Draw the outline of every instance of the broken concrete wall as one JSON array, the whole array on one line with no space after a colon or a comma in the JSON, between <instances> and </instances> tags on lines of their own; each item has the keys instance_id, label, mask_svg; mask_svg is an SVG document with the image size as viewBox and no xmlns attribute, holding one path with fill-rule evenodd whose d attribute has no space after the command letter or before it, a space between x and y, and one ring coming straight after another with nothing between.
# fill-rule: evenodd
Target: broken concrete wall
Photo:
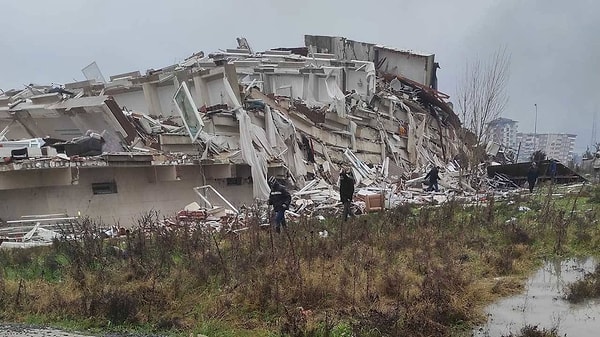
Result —
<instances>
[{"instance_id":1,"label":"broken concrete wall","mask_svg":"<svg viewBox=\"0 0 600 337\"><path fill-rule=\"evenodd\" d=\"M4 136L7 139L25 139L31 137L24 127L10 116L11 117L4 118L0 117L0 132L6 129ZM2 113L0 110L0 116Z\"/></svg>"},{"instance_id":2,"label":"broken concrete wall","mask_svg":"<svg viewBox=\"0 0 600 337\"><path fill-rule=\"evenodd\" d=\"M337 59L346 60L356 60L369 61L373 62L375 59L375 44L360 42L347 39L343 37L309 35L305 35L305 46L314 53L327 53L335 55Z\"/></svg>"},{"instance_id":3,"label":"broken concrete wall","mask_svg":"<svg viewBox=\"0 0 600 337\"><path fill-rule=\"evenodd\" d=\"M343 37L329 36L321 36L305 35L305 45L314 53L327 53L335 55L335 57L341 60L357 60L374 62L377 66L379 71L389 74L402 76L427 86L431 86L434 72L434 54L416 52L408 50L402 50L369 43L354 41Z\"/></svg>"},{"instance_id":4,"label":"broken concrete wall","mask_svg":"<svg viewBox=\"0 0 600 337\"><path fill-rule=\"evenodd\" d=\"M399 75L427 86L432 86L432 79L434 63L434 54L422 54L406 51L402 51L378 46L375 47L376 57L375 63L378 64L378 70L385 73L395 75Z\"/></svg>"},{"instance_id":5,"label":"broken concrete wall","mask_svg":"<svg viewBox=\"0 0 600 337\"><path fill-rule=\"evenodd\" d=\"M331 67L333 61L329 59L315 60L302 59L297 62L290 62L282 61L283 65L279 64L274 65L272 60L268 58L263 66L262 60L248 61L243 60L233 61L239 81L247 85L258 82L252 85L261 87L264 93L286 96L305 101L314 105L324 105L334 103L333 93L354 90L361 99L368 100L373 94L375 90L375 76L373 64L369 62L357 62L338 67ZM140 86L143 80L138 80L138 85L125 89L112 86L107 90L121 106L133 111L138 111L147 114L151 111L160 111L163 116L177 116L170 101L175 88L170 82L163 82L151 88L146 84L145 91L156 90L155 100L149 99ZM213 64L209 68L201 71L191 70L191 76L195 80L187 82L188 86L197 106L224 104L231 103L227 97L223 83L220 79L224 69ZM317 73L310 71L304 71L309 67L314 67L313 61L317 63L326 65L315 70ZM214 130L214 126L206 125L214 133L219 134L218 128ZM149 105L159 105L153 108Z\"/></svg>"},{"instance_id":6,"label":"broken concrete wall","mask_svg":"<svg viewBox=\"0 0 600 337\"><path fill-rule=\"evenodd\" d=\"M141 88L136 88L129 91L122 91L114 93L110 93L111 95L119 105L119 106L125 110L144 113L148 114L147 110L148 110L144 97L143 92Z\"/></svg>"},{"instance_id":7,"label":"broken concrete wall","mask_svg":"<svg viewBox=\"0 0 600 337\"><path fill-rule=\"evenodd\" d=\"M158 94L161 108L162 116L177 116L176 110L175 110L171 101L176 91L177 87L170 81L169 82L171 83L167 83L158 87ZM192 93L193 96L193 90Z\"/></svg>"},{"instance_id":8,"label":"broken concrete wall","mask_svg":"<svg viewBox=\"0 0 600 337\"><path fill-rule=\"evenodd\" d=\"M40 138L49 137L57 139L67 140L85 135L88 130L100 132L106 131L104 135L106 151L121 151L123 148L122 144L132 142L135 131L119 109L115 109L114 102L106 96L72 98L65 100L46 101L42 103L33 101L24 102L10 108L11 118L15 120L26 130L30 137Z\"/></svg>"},{"instance_id":9,"label":"broken concrete wall","mask_svg":"<svg viewBox=\"0 0 600 337\"><path fill-rule=\"evenodd\" d=\"M308 75L294 74L279 74L274 73L262 75L264 79L263 86L263 92L267 93L271 93L282 96L288 96L292 98L306 99L307 95L306 91L308 90Z\"/></svg>"},{"instance_id":10,"label":"broken concrete wall","mask_svg":"<svg viewBox=\"0 0 600 337\"><path fill-rule=\"evenodd\" d=\"M107 147L104 157L113 159L110 168L97 168L101 179L117 179L117 185L125 185L127 191L112 193L125 195L124 209L142 209L151 203L163 204L166 211L176 203L182 208L175 191L211 183L233 202L267 197L266 175L288 178L297 186L303 186L308 173L333 179L340 164L348 164L349 156L365 163L392 167L395 175L406 179L415 172L421 172L431 165L442 165L452 160L459 150L456 134L460 122L438 92L429 88L428 77L434 55L424 55L336 38L329 43L332 54L296 55L284 50L251 54L247 51L227 50L206 57L201 53L171 67L149 71L143 76L135 72L114 77L108 84L85 82L69 84L87 99L100 99L98 95L110 95L115 98L100 105L75 105L78 99L46 94L19 92L32 102L20 103L19 119L35 136L66 125L61 136L82 134L83 126L102 128L105 122L112 125L114 135L123 134L129 146L123 148ZM203 130L193 136L198 142L193 143L173 102L173 93L185 82L193 102L202 118ZM166 201L160 196L141 197L128 191L138 189L147 194L163 193L161 189L145 185L161 185L174 201ZM82 182L89 185L84 169L77 186L46 187L52 195L65 188L78 192ZM175 165L186 163L186 170L195 170L194 177L186 186ZM89 187L76 193L77 199L69 200L68 211L79 210L78 201L84 199ZM123 171L125 165L146 166L134 179L125 178L133 171ZM119 196L93 196L116 206ZM133 154L147 157L142 165L135 159ZM376 73L376 62L388 74ZM125 107L137 113L123 113L119 107ZM95 215L104 212L92 209L85 213ZM181 196L190 202L189 190ZM123 214L130 217L131 211L125 210ZM45 118L42 126L35 124ZM48 211L58 205L50 204ZM112 137L111 145L118 142ZM125 150L134 152L116 153Z\"/></svg>"},{"instance_id":11,"label":"broken concrete wall","mask_svg":"<svg viewBox=\"0 0 600 337\"><path fill-rule=\"evenodd\" d=\"M125 226L133 224L138 217L146 211L155 210L166 216L173 214L191 201L198 199L191 187L211 184L232 203L237 207L252 202L252 186L247 180L203 179L201 169L197 166L177 168L177 176L181 180L153 181L153 169L149 167L80 169L76 185L56 186L45 186L43 182L33 187L27 183L9 190L0 190L0 213L3 219L18 219L21 215L64 213L75 216L79 213L95 218L100 218L107 224L119 223ZM94 194L92 184L115 182L117 189L117 193ZM29 179L31 174L39 175L52 174L53 170L39 171L27 172L12 171L11 174L21 175L22 179Z\"/></svg>"},{"instance_id":12,"label":"broken concrete wall","mask_svg":"<svg viewBox=\"0 0 600 337\"><path fill-rule=\"evenodd\" d=\"M60 168L44 170L32 170L10 171L3 172L0 175L0 191L28 188L33 188L55 186L71 186L73 177L72 176L71 168L67 167L68 168ZM9 195L7 199L11 199Z\"/></svg>"},{"instance_id":13,"label":"broken concrete wall","mask_svg":"<svg viewBox=\"0 0 600 337\"><path fill-rule=\"evenodd\" d=\"M345 86L344 91L354 91L359 94L362 99L367 100L371 98L375 92L375 68L373 62L355 62L355 66L354 69L350 68L346 68L345 71L346 77L344 83Z\"/></svg>"}]
</instances>

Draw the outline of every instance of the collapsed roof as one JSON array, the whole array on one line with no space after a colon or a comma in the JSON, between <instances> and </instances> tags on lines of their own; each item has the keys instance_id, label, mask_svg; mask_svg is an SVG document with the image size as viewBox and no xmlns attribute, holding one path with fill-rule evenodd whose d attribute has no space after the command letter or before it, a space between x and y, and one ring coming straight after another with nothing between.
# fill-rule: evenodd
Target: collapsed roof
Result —
<instances>
[{"instance_id":1,"label":"collapsed roof","mask_svg":"<svg viewBox=\"0 0 600 337\"><path fill-rule=\"evenodd\" d=\"M112 76L107 84L92 80L67 84L62 88L35 86L6 92L0 99L0 135L7 139L52 138L64 140L85 135L92 129L105 137L104 153L184 153L197 156L201 163L250 165L255 197L264 198L268 195L267 172L289 177L301 187L308 175L317 175L333 180L340 165L359 162L372 166L386 164L392 176L408 178L432 165L444 166L466 150L456 135L461 123L446 100L448 96L437 91L434 55L394 49L337 37L305 36L306 47L253 52L245 39L238 39L239 47L207 55L196 53L179 64L156 70L148 70L144 76L138 71Z\"/></svg>"}]
</instances>

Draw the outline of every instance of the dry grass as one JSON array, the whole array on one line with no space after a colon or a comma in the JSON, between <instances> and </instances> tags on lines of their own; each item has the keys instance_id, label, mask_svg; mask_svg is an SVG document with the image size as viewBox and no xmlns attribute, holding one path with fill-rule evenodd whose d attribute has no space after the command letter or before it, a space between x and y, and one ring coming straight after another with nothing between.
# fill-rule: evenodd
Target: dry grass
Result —
<instances>
[{"instance_id":1,"label":"dry grass","mask_svg":"<svg viewBox=\"0 0 600 337\"><path fill-rule=\"evenodd\" d=\"M566 292L566 298L569 302L574 303L579 303L584 301L588 299L600 298L600 265L598 265L594 272L588 273L582 279L568 285Z\"/></svg>"},{"instance_id":2,"label":"dry grass","mask_svg":"<svg viewBox=\"0 0 600 337\"><path fill-rule=\"evenodd\" d=\"M525 326L525 327L521 329L520 333L517 335L511 334L505 337L561 337L558 333L557 329L546 329L542 328L541 330L538 326Z\"/></svg>"},{"instance_id":3,"label":"dry grass","mask_svg":"<svg viewBox=\"0 0 600 337\"><path fill-rule=\"evenodd\" d=\"M2 318L12 320L29 315L44 315L48 320L71 319L88 319L89 324L102 327L150 325L157 329L175 329L223 336L246 335L266 335L275 332L291 336L340 336L349 331L362 336L448 336L459 327L467 328L482 321L481 308L484 304L522 289L522 276L538 262L541 253L565 248L576 238L574 228L593 237L591 243L600 241L590 229L564 225L567 214L556 211L553 203L540 203L546 210L533 215L546 217L542 227L534 217L517 212L520 201L511 206L493 203L487 206L465 206L455 203L419 210L403 207L379 214L368 215L346 223L333 219L323 222L304 219L289 226L287 231L279 235L259 227L256 220L243 234L213 234L184 228L176 231L165 231L159 228L157 215L149 215L140 220L141 227L152 229L149 233L134 229L127 238L119 240L100 240L95 235L95 224L87 220L80 224L85 234L81 241L58 241L50 248L24 253L19 251L1 252L0 310ZM325 229L331 234L328 238L320 238L318 232ZM506 220L514 216L520 217L518 222L507 224Z\"/></svg>"}]
</instances>

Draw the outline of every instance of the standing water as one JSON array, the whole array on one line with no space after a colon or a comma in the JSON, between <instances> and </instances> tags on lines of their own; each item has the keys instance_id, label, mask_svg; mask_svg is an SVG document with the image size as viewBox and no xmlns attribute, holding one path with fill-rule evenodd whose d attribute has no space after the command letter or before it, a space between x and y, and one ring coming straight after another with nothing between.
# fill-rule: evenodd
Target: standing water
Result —
<instances>
[{"instance_id":1,"label":"standing water","mask_svg":"<svg viewBox=\"0 0 600 337\"><path fill-rule=\"evenodd\" d=\"M600 335L600 302L592 300L579 304L572 304L563 299L568 285L582 278L586 272L593 272L596 262L592 259L585 260L572 260L549 262L527 281L525 292L519 295L501 300L489 306L486 310L488 317L486 325L474 331L473 336L484 337L497 337L506 336L511 333L518 334L523 327L527 325L548 329L557 328L559 336L578 337L594 337Z\"/></svg>"}]
</instances>

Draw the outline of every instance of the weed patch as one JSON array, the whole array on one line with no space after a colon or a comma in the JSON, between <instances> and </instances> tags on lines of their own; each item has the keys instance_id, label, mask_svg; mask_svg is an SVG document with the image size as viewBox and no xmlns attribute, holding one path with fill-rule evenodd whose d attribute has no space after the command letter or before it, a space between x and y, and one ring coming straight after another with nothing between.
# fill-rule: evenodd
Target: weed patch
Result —
<instances>
[{"instance_id":1,"label":"weed patch","mask_svg":"<svg viewBox=\"0 0 600 337\"><path fill-rule=\"evenodd\" d=\"M561 337L558 333L557 329L553 328L551 329L547 329L543 328L541 329L537 326L526 326L521 329L520 333L516 335L511 333L510 335L503 337Z\"/></svg>"},{"instance_id":2,"label":"weed patch","mask_svg":"<svg viewBox=\"0 0 600 337\"><path fill-rule=\"evenodd\" d=\"M0 315L7 320L43 315L50 321L78 320L96 328L125 329L131 327L150 327L157 331L185 331L217 336L264 336L280 334L286 336L448 336L481 322L481 307L495 298L508 295L523 288L519 278L541 259L551 254L572 254L592 251L600 246L594 204L583 210L576 198L571 196L559 202L549 193L532 200L520 195L513 200L464 205L454 202L420 208L404 206L382 213L364 215L346 222L331 218L322 222L306 218L291 224L281 235L260 227L257 220L249 220L248 229L240 234L209 232L190 224L168 230L163 227L159 214L150 213L140 218L136 227L120 238L103 239L98 235L100 224L85 218L71 230L80 234L79 240L56 240L52 246L39 249L0 251ZM330 234L326 238L317 234L325 230ZM532 211L518 210L526 204Z\"/></svg>"},{"instance_id":3,"label":"weed patch","mask_svg":"<svg viewBox=\"0 0 600 337\"><path fill-rule=\"evenodd\" d=\"M581 279L567 286L565 298L572 303L579 303L584 301L588 299L596 298L600 298L600 265L598 265L594 271L595 272L588 273Z\"/></svg>"}]
</instances>

